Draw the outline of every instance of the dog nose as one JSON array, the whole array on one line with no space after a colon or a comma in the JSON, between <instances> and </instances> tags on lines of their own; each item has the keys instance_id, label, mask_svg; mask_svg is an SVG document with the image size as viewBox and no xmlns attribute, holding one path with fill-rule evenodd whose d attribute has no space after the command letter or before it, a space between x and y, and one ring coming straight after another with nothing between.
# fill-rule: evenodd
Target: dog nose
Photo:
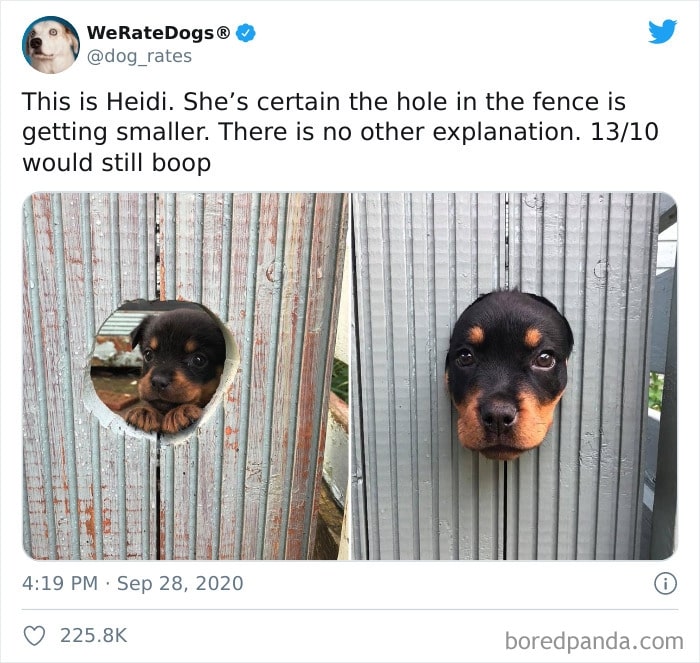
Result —
<instances>
[{"instance_id":1,"label":"dog nose","mask_svg":"<svg viewBox=\"0 0 700 663\"><path fill-rule=\"evenodd\" d=\"M171 381L169 375L159 374L154 374L151 378L151 384L153 388L158 390L162 390L168 387Z\"/></svg>"},{"instance_id":2,"label":"dog nose","mask_svg":"<svg viewBox=\"0 0 700 663\"><path fill-rule=\"evenodd\" d=\"M483 404L480 411L482 421L486 430L497 434L501 434L510 430L514 425L517 419L517 407L511 402L501 399L492 399Z\"/></svg>"},{"instance_id":3,"label":"dog nose","mask_svg":"<svg viewBox=\"0 0 700 663\"><path fill-rule=\"evenodd\" d=\"M39 37L35 37L30 40L30 47L33 48L38 48L42 45L42 41Z\"/></svg>"}]
</instances>

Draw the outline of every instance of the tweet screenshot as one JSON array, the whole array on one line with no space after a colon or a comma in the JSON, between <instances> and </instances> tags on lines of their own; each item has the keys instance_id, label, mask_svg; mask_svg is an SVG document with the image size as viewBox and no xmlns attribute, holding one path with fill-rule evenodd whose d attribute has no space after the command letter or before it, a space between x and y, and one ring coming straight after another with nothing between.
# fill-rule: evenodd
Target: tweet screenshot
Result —
<instances>
[{"instance_id":1,"label":"tweet screenshot","mask_svg":"<svg viewBox=\"0 0 700 663\"><path fill-rule=\"evenodd\" d=\"M504 663L698 663L700 659L700 459L697 428L686 416L698 411L700 308L700 2L377 0L35 2L0 0L0 408L0 663Z\"/></svg>"}]
</instances>

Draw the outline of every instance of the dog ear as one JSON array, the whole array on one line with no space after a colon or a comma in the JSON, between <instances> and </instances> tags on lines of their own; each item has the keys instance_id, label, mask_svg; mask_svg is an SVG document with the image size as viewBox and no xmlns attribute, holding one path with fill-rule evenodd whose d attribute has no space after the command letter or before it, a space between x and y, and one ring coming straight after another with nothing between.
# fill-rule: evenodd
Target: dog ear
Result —
<instances>
[{"instance_id":1,"label":"dog ear","mask_svg":"<svg viewBox=\"0 0 700 663\"><path fill-rule=\"evenodd\" d=\"M146 327L154 318L153 314L145 317L135 329L130 333L132 349L141 344L144 334Z\"/></svg>"},{"instance_id":2,"label":"dog ear","mask_svg":"<svg viewBox=\"0 0 700 663\"><path fill-rule=\"evenodd\" d=\"M573 350L574 342L574 338L572 330L567 319L562 315L562 318L565 324L567 332L568 350L569 354Z\"/></svg>"},{"instance_id":3,"label":"dog ear","mask_svg":"<svg viewBox=\"0 0 700 663\"><path fill-rule=\"evenodd\" d=\"M568 321L566 318L551 301L542 296L531 293L524 293L543 304L547 305L554 309L560 316L565 326L568 346L567 357L573 349L574 339L572 331Z\"/></svg>"},{"instance_id":4,"label":"dog ear","mask_svg":"<svg viewBox=\"0 0 700 663\"><path fill-rule=\"evenodd\" d=\"M69 28L64 26L65 28L66 34L71 45L74 56L77 56L79 49L79 44L76 36Z\"/></svg>"},{"instance_id":5,"label":"dog ear","mask_svg":"<svg viewBox=\"0 0 700 663\"><path fill-rule=\"evenodd\" d=\"M556 306L549 300L543 296L527 292L529 293L523 293L535 300L550 307L559 312Z\"/></svg>"}]
</instances>

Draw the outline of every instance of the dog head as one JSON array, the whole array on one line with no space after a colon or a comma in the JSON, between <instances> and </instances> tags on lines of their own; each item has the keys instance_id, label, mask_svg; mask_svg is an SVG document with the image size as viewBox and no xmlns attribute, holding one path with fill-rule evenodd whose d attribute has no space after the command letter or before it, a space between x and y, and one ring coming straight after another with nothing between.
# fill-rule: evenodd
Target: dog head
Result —
<instances>
[{"instance_id":1,"label":"dog head","mask_svg":"<svg viewBox=\"0 0 700 663\"><path fill-rule=\"evenodd\" d=\"M221 330L212 317L202 310L188 309L179 309L156 315L149 315L132 331L131 338L133 347L139 346L143 358L142 375L138 384L139 397L163 414L181 405L188 404L204 407L216 391L222 374L226 355L226 343Z\"/></svg>"},{"instance_id":2,"label":"dog head","mask_svg":"<svg viewBox=\"0 0 700 663\"><path fill-rule=\"evenodd\" d=\"M65 25L57 21L47 20L38 22L32 26L25 44L26 52L30 59L32 67L44 73L60 73L72 65L79 50L78 40L74 33Z\"/></svg>"},{"instance_id":3,"label":"dog head","mask_svg":"<svg viewBox=\"0 0 700 663\"><path fill-rule=\"evenodd\" d=\"M500 291L481 296L462 313L454 328L446 361L446 382L458 416L457 430L461 445L496 460L511 460L541 444L552 423L554 410L562 395L567 382L567 360L573 347L573 335L568 322L546 298L535 295L513 291Z\"/></svg>"}]
</instances>

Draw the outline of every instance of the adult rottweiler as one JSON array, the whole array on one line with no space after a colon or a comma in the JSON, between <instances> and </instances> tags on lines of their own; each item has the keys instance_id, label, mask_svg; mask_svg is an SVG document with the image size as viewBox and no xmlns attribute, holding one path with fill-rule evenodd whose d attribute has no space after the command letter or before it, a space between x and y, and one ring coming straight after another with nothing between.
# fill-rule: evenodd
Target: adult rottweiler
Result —
<instances>
[{"instance_id":1,"label":"adult rottweiler","mask_svg":"<svg viewBox=\"0 0 700 663\"><path fill-rule=\"evenodd\" d=\"M459 440L464 447L481 452L488 459L511 461L541 443L552 423L554 410L562 395L567 382L567 361L573 347L574 339L569 323L550 301L538 295L516 291L496 291L479 297L462 314L454 327L446 360L446 383L457 412L457 429Z\"/></svg>"}]
</instances>

